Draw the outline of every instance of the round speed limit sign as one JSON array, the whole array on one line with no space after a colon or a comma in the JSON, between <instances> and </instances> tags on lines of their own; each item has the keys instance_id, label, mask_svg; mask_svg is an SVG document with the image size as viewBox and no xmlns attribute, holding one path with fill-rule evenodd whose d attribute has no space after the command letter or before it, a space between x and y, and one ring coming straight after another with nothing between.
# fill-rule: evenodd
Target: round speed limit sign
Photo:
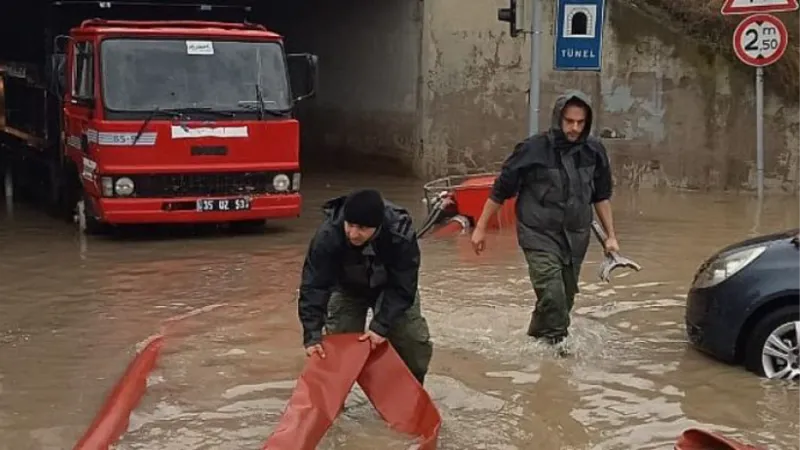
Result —
<instances>
[{"instance_id":1,"label":"round speed limit sign","mask_svg":"<svg viewBox=\"0 0 800 450\"><path fill-rule=\"evenodd\" d=\"M733 41L734 50L738 58L747 65L758 67L763 67L772 64L782 57L787 47L788 41L788 32L782 21L773 15L767 14L755 14L747 17L738 25L734 32Z\"/></svg>"}]
</instances>

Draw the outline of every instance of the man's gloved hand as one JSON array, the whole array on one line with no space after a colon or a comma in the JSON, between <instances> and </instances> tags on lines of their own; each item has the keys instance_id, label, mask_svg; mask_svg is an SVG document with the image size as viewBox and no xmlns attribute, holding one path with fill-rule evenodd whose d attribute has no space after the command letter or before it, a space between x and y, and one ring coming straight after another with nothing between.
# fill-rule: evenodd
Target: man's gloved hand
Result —
<instances>
[{"instance_id":1,"label":"man's gloved hand","mask_svg":"<svg viewBox=\"0 0 800 450\"><path fill-rule=\"evenodd\" d=\"M369 340L370 345L373 350L386 341L385 337L379 335L373 331L370 330L365 333L359 337L359 341L364 341Z\"/></svg>"}]
</instances>

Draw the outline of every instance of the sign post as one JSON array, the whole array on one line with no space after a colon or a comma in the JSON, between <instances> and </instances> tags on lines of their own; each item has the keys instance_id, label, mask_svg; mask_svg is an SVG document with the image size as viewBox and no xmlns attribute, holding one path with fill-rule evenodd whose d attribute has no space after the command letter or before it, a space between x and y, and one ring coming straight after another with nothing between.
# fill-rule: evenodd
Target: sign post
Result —
<instances>
[{"instance_id":1,"label":"sign post","mask_svg":"<svg viewBox=\"0 0 800 450\"><path fill-rule=\"evenodd\" d=\"M542 2L543 0L529 0L528 4L533 3L531 8L531 23L532 33L530 53L531 65L531 71L529 89L529 135L532 136L539 131L538 127L540 106L540 57Z\"/></svg>"},{"instance_id":2,"label":"sign post","mask_svg":"<svg viewBox=\"0 0 800 450\"><path fill-rule=\"evenodd\" d=\"M763 122L764 96L764 73L763 68L776 62L783 56L788 44L788 32L782 20L768 13L793 11L799 8L798 0L726 0L721 9L722 15L731 15L750 14L742 20L735 30L733 36L733 48L736 55L743 63L756 68L755 86L756 100L756 161L757 191L759 200L763 199L764 183L764 126Z\"/></svg>"},{"instance_id":3,"label":"sign post","mask_svg":"<svg viewBox=\"0 0 800 450\"><path fill-rule=\"evenodd\" d=\"M788 32L782 21L773 15L763 13L750 15L740 22L734 32L733 39L733 46L736 56L744 63L756 68L755 86L756 98L756 162L757 190L759 199L763 198L764 180L764 142L763 121L764 89L763 68L774 63L782 57L788 45Z\"/></svg>"},{"instance_id":4,"label":"sign post","mask_svg":"<svg viewBox=\"0 0 800 450\"><path fill-rule=\"evenodd\" d=\"M603 26L605 14L605 0L557 0L556 23L554 46L554 71L601 71L602 64Z\"/></svg>"}]
</instances>

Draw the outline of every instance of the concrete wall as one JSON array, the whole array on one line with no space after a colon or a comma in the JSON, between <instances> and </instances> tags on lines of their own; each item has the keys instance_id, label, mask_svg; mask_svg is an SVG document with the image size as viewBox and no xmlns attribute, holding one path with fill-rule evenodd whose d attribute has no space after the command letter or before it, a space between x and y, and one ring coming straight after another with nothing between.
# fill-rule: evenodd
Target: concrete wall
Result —
<instances>
[{"instance_id":1,"label":"concrete wall","mask_svg":"<svg viewBox=\"0 0 800 450\"><path fill-rule=\"evenodd\" d=\"M496 18L496 10L504 0L466 3L458 0L426 0L424 9L423 42L423 114L422 129L424 158L416 164L417 171L427 177L485 169L492 162L501 158L522 135L527 121L526 90L529 62L526 47L522 41L511 39Z\"/></svg>"},{"instance_id":2,"label":"concrete wall","mask_svg":"<svg viewBox=\"0 0 800 450\"><path fill-rule=\"evenodd\" d=\"M346 163L353 167L379 159L384 168L389 166L401 171L411 171L410 162L419 157L418 114L418 92L421 37L420 0L339 0L335 2L313 0L302 2L304 12L298 10L285 30L288 50L313 52L319 55L320 84L318 96L301 109L304 160L312 164ZM369 160L359 157L368 154Z\"/></svg>"},{"instance_id":3,"label":"concrete wall","mask_svg":"<svg viewBox=\"0 0 800 450\"><path fill-rule=\"evenodd\" d=\"M549 126L550 108L557 95L567 89L580 89L594 99L597 116L595 132L622 138L604 140L611 154L617 184L647 187L674 187L696 189L755 188L755 119L752 70L742 71L720 58L703 52L698 45L664 29L663 23L618 2L608 2L602 74L553 72L553 12L556 2L545 2L541 61L542 71L540 129ZM509 38L506 24L496 21L496 8L507 6L507 0L465 3L460 0L426 0L424 13L423 54L423 121L424 157L416 162L417 171L427 177L491 169L493 164L501 161L527 132L527 100L529 57L529 37ZM780 99L769 93L766 98L765 176L769 190L798 192L798 108L783 106Z\"/></svg>"}]
</instances>

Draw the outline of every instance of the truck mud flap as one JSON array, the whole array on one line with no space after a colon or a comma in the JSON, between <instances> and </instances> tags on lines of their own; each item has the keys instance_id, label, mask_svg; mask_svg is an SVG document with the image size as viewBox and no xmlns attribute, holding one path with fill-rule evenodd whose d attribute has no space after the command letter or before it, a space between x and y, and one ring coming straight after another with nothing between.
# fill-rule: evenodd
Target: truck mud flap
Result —
<instances>
[{"instance_id":1,"label":"truck mud flap","mask_svg":"<svg viewBox=\"0 0 800 450\"><path fill-rule=\"evenodd\" d=\"M370 401L390 427L395 431L419 438L417 450L436 450L441 421L441 416L431 399L388 342L371 352L369 343L357 341L360 334L345 333L325 336L323 342L326 358L310 357L297 382L281 419L261 450L314 450L342 409L345 401L354 383L358 382Z\"/></svg>"}]
</instances>

